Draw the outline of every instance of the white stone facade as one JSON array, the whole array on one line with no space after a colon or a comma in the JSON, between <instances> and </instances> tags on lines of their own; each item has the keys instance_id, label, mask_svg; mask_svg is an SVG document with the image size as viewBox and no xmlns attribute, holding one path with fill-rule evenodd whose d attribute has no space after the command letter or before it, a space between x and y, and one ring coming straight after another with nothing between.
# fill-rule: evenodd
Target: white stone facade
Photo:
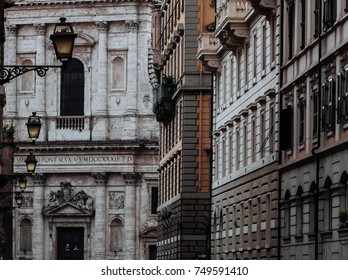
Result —
<instances>
[{"instance_id":1,"label":"white stone facade","mask_svg":"<svg viewBox=\"0 0 348 280\"><path fill-rule=\"evenodd\" d=\"M83 115L62 115L62 68L51 68L43 78L34 72L29 72L11 81L6 87L5 122L12 122L16 128L17 151L14 160L14 173L25 172L24 160L29 152L33 152L38 161L36 172L33 177L28 178L25 205L14 212L14 229L13 258L42 259L55 259L64 258L63 239L76 230L81 247L83 259L148 259L155 249L157 219L152 204L153 193L157 189L158 143L158 125L152 112L152 92L148 72L148 44L151 37L151 19L152 1L17 1L17 6L7 10L6 21L7 26L5 56L5 65L58 65L49 37L60 17L65 16L77 35L73 56L83 67ZM32 112L37 112L43 123L39 139L35 145L28 144L25 122Z\"/></svg>"}]
</instances>

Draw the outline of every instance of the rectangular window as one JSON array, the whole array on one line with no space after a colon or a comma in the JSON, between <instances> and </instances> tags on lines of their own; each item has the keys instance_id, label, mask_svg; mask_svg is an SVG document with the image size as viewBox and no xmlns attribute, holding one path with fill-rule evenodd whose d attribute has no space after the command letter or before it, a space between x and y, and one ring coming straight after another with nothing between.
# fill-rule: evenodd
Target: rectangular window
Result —
<instances>
[{"instance_id":1,"label":"rectangular window","mask_svg":"<svg viewBox=\"0 0 348 280\"><path fill-rule=\"evenodd\" d=\"M265 139L265 116L263 112L262 112L260 116L260 152L259 150L261 158L264 156L265 144L266 146Z\"/></svg>"},{"instance_id":2,"label":"rectangular window","mask_svg":"<svg viewBox=\"0 0 348 280\"><path fill-rule=\"evenodd\" d=\"M255 30L254 37L254 39L253 46L254 44L253 53L254 51L253 56L253 76L255 80L257 76L257 43L258 45L257 34Z\"/></svg>"},{"instance_id":3,"label":"rectangular window","mask_svg":"<svg viewBox=\"0 0 348 280\"><path fill-rule=\"evenodd\" d=\"M229 173L231 174L233 171L233 133L234 132L230 131L229 136Z\"/></svg>"},{"instance_id":4,"label":"rectangular window","mask_svg":"<svg viewBox=\"0 0 348 280\"><path fill-rule=\"evenodd\" d=\"M320 0L315 0L315 4L314 17L314 38L317 38L319 35L319 12L320 2L321 4Z\"/></svg>"},{"instance_id":5,"label":"rectangular window","mask_svg":"<svg viewBox=\"0 0 348 280\"><path fill-rule=\"evenodd\" d=\"M323 31L325 31L332 27L334 25L336 18L336 6L335 8L336 1L332 0L324 0L323 9Z\"/></svg>"},{"instance_id":6,"label":"rectangular window","mask_svg":"<svg viewBox=\"0 0 348 280\"><path fill-rule=\"evenodd\" d=\"M307 1L303 0L301 0L301 24L300 22L301 30L301 43L300 48L303 49L304 49L305 45L306 29L306 5Z\"/></svg>"},{"instance_id":7,"label":"rectangular window","mask_svg":"<svg viewBox=\"0 0 348 280\"><path fill-rule=\"evenodd\" d=\"M151 214L155 214L157 213L158 201L158 187L152 187L151 190Z\"/></svg>"},{"instance_id":8,"label":"rectangular window","mask_svg":"<svg viewBox=\"0 0 348 280\"><path fill-rule=\"evenodd\" d=\"M244 143L243 144L243 163L244 165L242 166L247 166L247 148L248 144L247 146L248 141L247 130L247 126L245 123L243 130Z\"/></svg>"},{"instance_id":9,"label":"rectangular window","mask_svg":"<svg viewBox=\"0 0 348 280\"><path fill-rule=\"evenodd\" d=\"M241 84L240 80L241 76L240 74L241 70L240 66L241 64L241 54L239 50L236 54L236 84L237 98L241 97L240 96Z\"/></svg>"},{"instance_id":10,"label":"rectangular window","mask_svg":"<svg viewBox=\"0 0 348 280\"><path fill-rule=\"evenodd\" d=\"M255 118L252 119L251 136L251 161L254 162L255 162L256 158L256 122Z\"/></svg>"},{"instance_id":11,"label":"rectangular window","mask_svg":"<svg viewBox=\"0 0 348 280\"><path fill-rule=\"evenodd\" d=\"M302 145L304 144L304 140L305 126L305 103L303 99L300 99L299 102L299 144Z\"/></svg>"},{"instance_id":12,"label":"rectangular window","mask_svg":"<svg viewBox=\"0 0 348 280\"><path fill-rule=\"evenodd\" d=\"M222 148L221 146L222 152L222 164L221 162L222 168L222 176L223 178L226 174L226 143L225 136L221 136L223 137L222 140Z\"/></svg>"},{"instance_id":13,"label":"rectangular window","mask_svg":"<svg viewBox=\"0 0 348 280\"><path fill-rule=\"evenodd\" d=\"M248 89L248 83L249 77L248 73L249 57L249 49L250 45L248 44L246 44L245 49L245 53L244 70L244 76L245 82L244 80L245 87L245 91L249 90Z\"/></svg>"},{"instance_id":14,"label":"rectangular window","mask_svg":"<svg viewBox=\"0 0 348 280\"><path fill-rule=\"evenodd\" d=\"M294 34L295 32L295 5L294 0L289 0L288 7L288 58L291 59L293 55Z\"/></svg>"},{"instance_id":15,"label":"rectangular window","mask_svg":"<svg viewBox=\"0 0 348 280\"><path fill-rule=\"evenodd\" d=\"M344 76L343 91L344 89L343 96L344 97L343 100L344 100L343 105L342 104L343 110L342 114L343 116L344 122L348 122L348 67L346 67L344 72Z\"/></svg>"},{"instance_id":16,"label":"rectangular window","mask_svg":"<svg viewBox=\"0 0 348 280\"><path fill-rule=\"evenodd\" d=\"M333 78L330 78L328 81L327 101L326 123L328 130L329 131L333 131L335 127L335 114L336 116L335 109L336 108L335 105L335 82Z\"/></svg>"},{"instance_id":17,"label":"rectangular window","mask_svg":"<svg viewBox=\"0 0 348 280\"><path fill-rule=\"evenodd\" d=\"M318 90L317 86L313 86L312 88L313 100L313 134L313 138L316 138L318 135L318 117L319 105Z\"/></svg>"},{"instance_id":18,"label":"rectangular window","mask_svg":"<svg viewBox=\"0 0 348 280\"><path fill-rule=\"evenodd\" d=\"M236 131L236 147L235 145L236 149L236 170L239 170L240 166L240 133L238 128Z\"/></svg>"},{"instance_id":19,"label":"rectangular window","mask_svg":"<svg viewBox=\"0 0 348 280\"><path fill-rule=\"evenodd\" d=\"M262 70L265 70L266 68L266 50L267 46L266 42L267 38L267 30L266 23L263 24L262 33L262 58L261 56L262 62ZM264 72L263 75L265 74Z\"/></svg>"},{"instance_id":20,"label":"rectangular window","mask_svg":"<svg viewBox=\"0 0 348 280\"><path fill-rule=\"evenodd\" d=\"M270 107L269 116L269 148L269 152L272 153L274 149L274 107Z\"/></svg>"}]
</instances>

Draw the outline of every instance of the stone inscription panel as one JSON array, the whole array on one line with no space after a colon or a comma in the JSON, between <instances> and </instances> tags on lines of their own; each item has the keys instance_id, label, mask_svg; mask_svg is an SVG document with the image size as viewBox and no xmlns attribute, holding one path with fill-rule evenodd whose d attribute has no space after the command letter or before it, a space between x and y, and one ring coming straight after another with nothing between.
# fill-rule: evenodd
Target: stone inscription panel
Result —
<instances>
[{"instance_id":1,"label":"stone inscription panel","mask_svg":"<svg viewBox=\"0 0 348 280\"><path fill-rule=\"evenodd\" d=\"M45 172L47 172L52 169L57 171L61 170L62 171L71 169L72 166L74 166L75 173L80 167L81 171L94 172L96 169L100 172L112 170L115 166L115 165L127 168L133 164L134 160L134 155L68 155L66 156L36 156L37 162L38 160L36 172L40 172L40 169ZM26 157L14 157L14 169L15 173L21 172L25 172L25 161Z\"/></svg>"}]
</instances>

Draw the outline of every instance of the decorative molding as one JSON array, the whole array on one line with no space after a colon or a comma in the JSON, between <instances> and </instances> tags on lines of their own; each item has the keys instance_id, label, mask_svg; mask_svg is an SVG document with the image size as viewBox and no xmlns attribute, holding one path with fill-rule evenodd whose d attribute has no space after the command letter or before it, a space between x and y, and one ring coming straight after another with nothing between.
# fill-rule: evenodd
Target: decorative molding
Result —
<instances>
[{"instance_id":1,"label":"decorative molding","mask_svg":"<svg viewBox=\"0 0 348 280\"><path fill-rule=\"evenodd\" d=\"M130 20L132 21L127 21L125 22L128 29L128 31L133 32L137 32L140 24L140 21L136 20Z\"/></svg>"},{"instance_id":2,"label":"decorative molding","mask_svg":"<svg viewBox=\"0 0 348 280\"><path fill-rule=\"evenodd\" d=\"M137 181L137 180L141 178L140 174L139 173L131 172L129 173L122 173L124 181L125 181L126 185L134 185Z\"/></svg>"},{"instance_id":3,"label":"decorative molding","mask_svg":"<svg viewBox=\"0 0 348 280\"><path fill-rule=\"evenodd\" d=\"M94 178L97 185L104 185L106 182L107 177L106 173L98 172L94 173L92 173L92 175Z\"/></svg>"},{"instance_id":4,"label":"decorative molding","mask_svg":"<svg viewBox=\"0 0 348 280\"><path fill-rule=\"evenodd\" d=\"M51 190L49 197L49 203L44 207L44 211L50 210L56 208L60 208L58 207L67 202L79 208L91 212L93 211L93 198L84 191L83 190L79 191L75 194L72 186L70 182L61 182L59 191L55 192Z\"/></svg>"},{"instance_id":5,"label":"decorative molding","mask_svg":"<svg viewBox=\"0 0 348 280\"><path fill-rule=\"evenodd\" d=\"M7 27L6 25L7 34L10 35L15 36L17 35L17 31L18 31L17 25L8 25Z\"/></svg>"},{"instance_id":6,"label":"decorative molding","mask_svg":"<svg viewBox=\"0 0 348 280\"><path fill-rule=\"evenodd\" d=\"M106 21L99 21L101 22L96 22L97 30L100 32L107 32L108 28L108 22Z\"/></svg>"},{"instance_id":7,"label":"decorative molding","mask_svg":"<svg viewBox=\"0 0 348 280\"><path fill-rule=\"evenodd\" d=\"M36 173L32 175L34 183L34 185L43 185L45 181L45 175L41 173L42 174Z\"/></svg>"},{"instance_id":8,"label":"decorative molding","mask_svg":"<svg viewBox=\"0 0 348 280\"><path fill-rule=\"evenodd\" d=\"M40 35L45 35L46 31L46 25L43 23L39 23L34 25L39 36Z\"/></svg>"},{"instance_id":9,"label":"decorative molding","mask_svg":"<svg viewBox=\"0 0 348 280\"><path fill-rule=\"evenodd\" d=\"M261 15L265 15L267 18L268 19L272 16L274 16L276 12L277 2L277 0L250 0L250 2L252 6L257 13Z\"/></svg>"}]
</instances>

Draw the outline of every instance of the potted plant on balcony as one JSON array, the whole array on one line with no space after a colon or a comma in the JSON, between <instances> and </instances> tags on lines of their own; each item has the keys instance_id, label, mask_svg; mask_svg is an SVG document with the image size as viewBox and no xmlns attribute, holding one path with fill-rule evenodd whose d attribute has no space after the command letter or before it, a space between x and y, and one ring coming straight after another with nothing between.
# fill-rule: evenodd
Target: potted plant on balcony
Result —
<instances>
[{"instance_id":1,"label":"potted plant on balcony","mask_svg":"<svg viewBox=\"0 0 348 280\"><path fill-rule=\"evenodd\" d=\"M12 123L8 123L3 126L3 137L4 141L11 142L12 142L14 138L15 128Z\"/></svg>"},{"instance_id":2,"label":"potted plant on balcony","mask_svg":"<svg viewBox=\"0 0 348 280\"><path fill-rule=\"evenodd\" d=\"M346 210L340 210L339 215L339 224L340 228L344 228L348 227L348 211Z\"/></svg>"}]
</instances>

